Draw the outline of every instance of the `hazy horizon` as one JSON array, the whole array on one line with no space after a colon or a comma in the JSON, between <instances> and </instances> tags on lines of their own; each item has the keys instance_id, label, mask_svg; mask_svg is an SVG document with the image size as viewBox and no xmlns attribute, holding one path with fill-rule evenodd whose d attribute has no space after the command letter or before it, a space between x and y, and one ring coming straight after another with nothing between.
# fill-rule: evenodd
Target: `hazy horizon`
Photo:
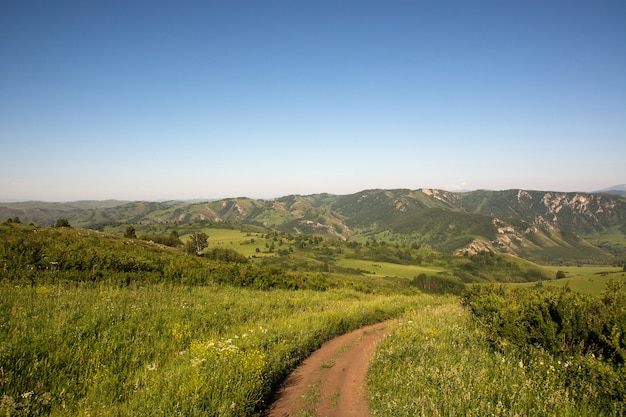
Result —
<instances>
[{"instance_id":1,"label":"hazy horizon","mask_svg":"<svg viewBox=\"0 0 626 417\"><path fill-rule=\"evenodd\" d=\"M255 197L244 195L237 195L214 197L207 197L185 198L180 199L174 198L138 199L118 199L114 198L92 199L66 200L22 200L0 199L0 203L22 203L33 202L56 203L70 203L84 201L108 201L112 200L125 201L141 201L156 202L179 201L201 202L208 201L215 201L232 198L248 198L260 200L271 200L294 195L299 195L303 196L319 194L349 195L364 191L373 190L376 188L366 188L343 194L322 192L318 193L295 193L273 196ZM610 190L626 190L626 184L615 184L615 185L596 190L573 190L569 191L545 189L524 189L527 191L539 191L561 193L595 193ZM445 191L462 193L476 191L501 191L514 190L518 188L499 189L499 190L478 188L474 189L453 190L439 189ZM430 187L419 187L410 189L411 191L429 189L437 189ZM389 190L400 189L398 188L385 188Z\"/></svg>"},{"instance_id":2,"label":"hazy horizon","mask_svg":"<svg viewBox=\"0 0 626 417\"><path fill-rule=\"evenodd\" d=\"M0 10L0 201L31 201L214 199L242 196L267 199L294 194L351 194L365 189L430 188L451 190L517 189L594 192L626 181L626 2L603 0L596 2L551 1L505 2L492 1L412 2L401 1L231 2L86 2L37 0L29 2L2 2Z\"/></svg>"}]
</instances>

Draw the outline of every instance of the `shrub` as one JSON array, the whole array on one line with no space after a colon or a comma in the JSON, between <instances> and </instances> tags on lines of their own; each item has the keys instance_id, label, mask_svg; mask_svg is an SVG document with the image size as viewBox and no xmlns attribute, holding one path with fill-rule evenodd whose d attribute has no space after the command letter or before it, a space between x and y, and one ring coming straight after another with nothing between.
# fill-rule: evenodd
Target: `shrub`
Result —
<instances>
[{"instance_id":1,"label":"shrub","mask_svg":"<svg viewBox=\"0 0 626 417\"><path fill-rule=\"evenodd\" d=\"M68 220L64 218L60 218L62 219L58 219L55 224L55 227L71 227L70 224Z\"/></svg>"},{"instance_id":2,"label":"shrub","mask_svg":"<svg viewBox=\"0 0 626 417\"><path fill-rule=\"evenodd\" d=\"M175 234L165 235L148 234L141 236L141 240L149 241L171 247L179 247L183 245L182 241Z\"/></svg>"},{"instance_id":3,"label":"shrub","mask_svg":"<svg viewBox=\"0 0 626 417\"><path fill-rule=\"evenodd\" d=\"M486 326L489 340L496 349L504 343L511 343L523 349L531 347L544 350L550 354L575 364L570 371L572 384L585 381L598 389L597 401L600 406L610 408L615 403L626 407L626 383L623 377L626 370L626 296L618 284L610 281L603 295L599 297L572 292L568 288L558 289L541 288L529 289L506 289L501 286L478 286L468 289L462 299L464 305Z\"/></svg>"},{"instance_id":4,"label":"shrub","mask_svg":"<svg viewBox=\"0 0 626 417\"><path fill-rule=\"evenodd\" d=\"M426 293L445 294L461 294L466 285L458 278L453 276L443 275L429 276L423 273L422 273L412 279L411 285L417 287L422 291Z\"/></svg>"},{"instance_id":5,"label":"shrub","mask_svg":"<svg viewBox=\"0 0 626 417\"><path fill-rule=\"evenodd\" d=\"M226 248L212 248L204 253L203 256L209 259L223 261L227 262L242 263L248 263L249 261L245 256L236 251L232 249Z\"/></svg>"}]
</instances>

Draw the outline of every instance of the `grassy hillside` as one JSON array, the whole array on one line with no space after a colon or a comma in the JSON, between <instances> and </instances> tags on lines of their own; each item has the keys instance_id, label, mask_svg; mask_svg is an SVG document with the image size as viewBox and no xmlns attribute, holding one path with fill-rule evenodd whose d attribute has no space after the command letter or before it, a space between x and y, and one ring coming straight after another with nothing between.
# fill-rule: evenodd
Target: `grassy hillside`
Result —
<instances>
[{"instance_id":1,"label":"grassy hillside","mask_svg":"<svg viewBox=\"0 0 626 417\"><path fill-rule=\"evenodd\" d=\"M94 283L105 282L120 285L150 283L209 285L216 283L259 288L305 288L312 287L322 289L338 283L330 283L322 276L313 274L291 273L275 268L250 264L231 264L227 262L214 261L186 254L182 249L168 247L139 239L130 239L86 229L62 228L47 228L9 224L0 224L0 262L2 274L0 279L18 283L35 285L65 281Z\"/></svg>"},{"instance_id":2,"label":"grassy hillside","mask_svg":"<svg viewBox=\"0 0 626 417\"><path fill-rule=\"evenodd\" d=\"M161 202L104 202L98 206L95 202L52 204L22 203L0 204L0 214L12 219L18 217L24 223L51 225L59 218L66 218L72 226L92 228L103 231L129 224L169 225L176 228L189 224L203 223L207 227L214 223L243 225L294 234L307 235L315 234L329 238L362 242L373 240L409 245L415 243L440 252L453 253L491 251L510 254L543 263L623 263L626 259L626 199L612 195L515 190L454 193L438 190L400 190L368 190L348 195L319 194L306 196L295 195L269 200L256 200L243 197L195 203L177 201Z\"/></svg>"},{"instance_id":3,"label":"grassy hillside","mask_svg":"<svg viewBox=\"0 0 626 417\"><path fill-rule=\"evenodd\" d=\"M391 335L381 342L369 369L368 386L372 414L397 417L423 415L528 416L621 416L626 410L626 385L624 361L626 318L624 307L626 293L616 293L613 286L599 297L563 290L532 289L516 290L506 289L501 286L475 287L463 297L463 307L458 303L418 306L404 315Z\"/></svg>"},{"instance_id":4,"label":"grassy hillside","mask_svg":"<svg viewBox=\"0 0 626 417\"><path fill-rule=\"evenodd\" d=\"M161 283L171 285L205 285L224 284L240 287L269 289L274 288L327 290L333 288L351 288L362 292L415 293L418 289L410 279L426 270L422 266L406 264L406 273L399 275L393 261L398 259L395 248L368 249L368 245L349 246L346 242L325 240L320 237L283 234L276 232L263 233L211 227L200 229L187 225L187 232L204 231L209 237L209 246L203 257L189 255L181 248L174 248L144 240L141 236L161 236L157 225L137 226L137 238L125 238L118 235L77 228L52 228L0 223L0 280L26 285L42 285L61 282L98 283L104 282L121 286ZM367 259L386 260L389 266L385 274L380 273L374 277L368 272L337 261L362 252ZM235 258L230 253L243 257L243 263L233 263L219 260ZM434 263L445 265L447 261L430 257ZM437 266L435 270L443 270L446 266ZM168 233L168 226L160 225ZM180 236L186 241L187 233Z\"/></svg>"},{"instance_id":5,"label":"grassy hillside","mask_svg":"<svg viewBox=\"0 0 626 417\"><path fill-rule=\"evenodd\" d=\"M540 286L560 288L567 288L580 293L595 295L600 295L606 290L608 282L614 282L622 285L622 291L626 291L626 274L623 267L601 266L579 266L577 267L550 267L555 276L560 270L565 277L553 280L541 281L534 283L521 283L507 284L513 287L529 288Z\"/></svg>"},{"instance_id":6,"label":"grassy hillside","mask_svg":"<svg viewBox=\"0 0 626 417\"><path fill-rule=\"evenodd\" d=\"M258 416L271 398L272 390L292 368L326 340L349 330L399 315L411 304L434 302L426 296L370 295L347 290L315 291L262 291L221 286L176 286L157 284L120 287L103 284L94 286L50 284L36 287L1 284L0 289L0 361L2 368L0 412L4 415L64 415L121 416L154 414L196 416L212 415L231 416Z\"/></svg>"},{"instance_id":7,"label":"grassy hillside","mask_svg":"<svg viewBox=\"0 0 626 417\"><path fill-rule=\"evenodd\" d=\"M86 210L106 210L129 203L128 202L115 200L105 200L103 201L82 201L67 203L55 203L36 201L32 201L16 203L0 203L0 220L3 221L10 219L19 218L21 222L27 224L32 223L40 225L49 226L53 225L58 218L70 218Z\"/></svg>"},{"instance_id":8,"label":"grassy hillside","mask_svg":"<svg viewBox=\"0 0 626 417\"><path fill-rule=\"evenodd\" d=\"M396 316L416 302L433 302L409 285L409 280L301 271L289 271L261 262L232 263L186 254L183 250L91 230L68 227L51 228L8 223L0 224L0 357L2 368L0 413L10 415L149 415L160 409L164 414L258 416L271 396L271 390L302 359L329 338L360 326ZM214 236L211 246L218 247L252 239L252 233L220 229L208 229ZM322 241L312 237L305 244L317 248ZM279 235L266 234L262 241L275 242Z\"/></svg>"},{"instance_id":9,"label":"grassy hillside","mask_svg":"<svg viewBox=\"0 0 626 417\"><path fill-rule=\"evenodd\" d=\"M453 283L460 288L466 282L524 282L550 279L552 273L534 264L507 255L485 252L476 254L452 255L432 250L414 243L410 245L372 240L361 242L324 238L320 236L288 233L266 230L253 226L229 225L199 222L178 225L166 224L137 224L132 227L137 238L122 238L129 225L106 226L107 233L75 228L49 228L7 223L0 225L0 261L5 271L10 271L14 279L31 283L70 279L76 281L97 282L103 279L125 283L134 282L192 283L205 285L214 282L263 287L310 287L319 288L342 287L357 288L362 291L371 291L379 285L372 277L386 283L382 287L394 288L398 291L427 290L423 281ZM187 255L181 246L173 248L155 243L175 232L183 242L195 231L203 231L208 237L207 258ZM235 267L218 259L233 259L234 255L241 256L245 263Z\"/></svg>"},{"instance_id":10,"label":"grassy hillside","mask_svg":"<svg viewBox=\"0 0 626 417\"><path fill-rule=\"evenodd\" d=\"M423 274L435 277L455 277L464 282L498 281L503 282L512 282L532 281L551 278L552 274L544 268L518 258L491 252L461 255L452 255L432 250L414 242L410 244L390 243L384 240L346 241L313 235L308 235L253 229L232 225L232 229L222 229L220 223L201 228L209 237L209 247L222 248L236 251L250 258L251 263L269 266L274 266L291 271L312 271L352 276L356 282L363 276L374 275L381 277L400 278L399 283L406 283L406 279L412 279ZM155 233L161 227L162 233L168 233L168 228L164 226L137 225L138 230L150 230Z\"/></svg>"}]
</instances>

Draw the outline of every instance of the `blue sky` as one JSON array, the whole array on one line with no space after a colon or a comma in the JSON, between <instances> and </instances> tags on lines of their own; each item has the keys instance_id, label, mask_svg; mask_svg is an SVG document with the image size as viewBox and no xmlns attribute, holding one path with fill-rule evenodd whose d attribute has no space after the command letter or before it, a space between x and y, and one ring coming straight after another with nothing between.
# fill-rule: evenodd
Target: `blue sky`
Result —
<instances>
[{"instance_id":1,"label":"blue sky","mask_svg":"<svg viewBox=\"0 0 626 417\"><path fill-rule=\"evenodd\" d=\"M0 200L161 199L247 197L262 198L325 192L345 194L371 188L511 189L518 188L562 191L590 191L626 182L626 2L622 1L256 1L20 1L0 0Z\"/></svg>"}]
</instances>

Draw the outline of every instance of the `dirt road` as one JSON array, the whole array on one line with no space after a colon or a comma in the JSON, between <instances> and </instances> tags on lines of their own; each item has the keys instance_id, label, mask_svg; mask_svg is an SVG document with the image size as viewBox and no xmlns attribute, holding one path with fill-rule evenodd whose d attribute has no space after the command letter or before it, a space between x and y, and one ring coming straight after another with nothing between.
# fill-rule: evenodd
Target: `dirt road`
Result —
<instances>
[{"instance_id":1,"label":"dirt road","mask_svg":"<svg viewBox=\"0 0 626 417\"><path fill-rule=\"evenodd\" d=\"M387 334L390 321L362 328L334 339L326 343L308 358L288 377L279 390L276 401L271 405L266 415L270 417L299 417L303 416L332 417L366 417L370 415L367 402L366 373L377 343Z\"/></svg>"}]
</instances>

